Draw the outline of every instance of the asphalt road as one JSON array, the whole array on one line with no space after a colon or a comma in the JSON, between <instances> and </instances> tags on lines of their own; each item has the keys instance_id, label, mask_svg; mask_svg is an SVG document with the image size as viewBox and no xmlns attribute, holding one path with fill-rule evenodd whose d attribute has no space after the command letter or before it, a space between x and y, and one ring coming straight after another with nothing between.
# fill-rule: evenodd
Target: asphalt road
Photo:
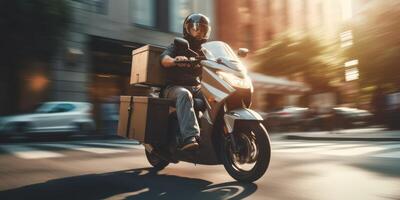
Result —
<instances>
[{"instance_id":1,"label":"asphalt road","mask_svg":"<svg viewBox=\"0 0 400 200\"><path fill-rule=\"evenodd\" d=\"M334 199L358 199L363 200L374 199L400 199L400 142L336 142L300 141L272 139L273 149L271 165L264 177L252 184L242 184L237 182L229 176L222 166L209 166L186 163L172 164L162 171L157 173L153 172L144 155L143 147L130 140L95 140L56 142L0 144L0 199L139 199L280 199L313 199L317 200Z\"/></svg>"}]
</instances>

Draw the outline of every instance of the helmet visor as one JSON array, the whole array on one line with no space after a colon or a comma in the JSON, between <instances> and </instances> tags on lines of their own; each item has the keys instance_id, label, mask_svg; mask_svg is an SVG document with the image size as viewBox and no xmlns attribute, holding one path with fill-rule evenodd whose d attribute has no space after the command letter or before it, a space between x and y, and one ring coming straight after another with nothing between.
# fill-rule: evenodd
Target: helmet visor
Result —
<instances>
[{"instance_id":1,"label":"helmet visor","mask_svg":"<svg viewBox=\"0 0 400 200\"><path fill-rule=\"evenodd\" d=\"M211 27L205 24L201 23L188 23L188 24L186 27L186 31L193 37L199 40L206 39L208 39L211 31Z\"/></svg>"}]
</instances>

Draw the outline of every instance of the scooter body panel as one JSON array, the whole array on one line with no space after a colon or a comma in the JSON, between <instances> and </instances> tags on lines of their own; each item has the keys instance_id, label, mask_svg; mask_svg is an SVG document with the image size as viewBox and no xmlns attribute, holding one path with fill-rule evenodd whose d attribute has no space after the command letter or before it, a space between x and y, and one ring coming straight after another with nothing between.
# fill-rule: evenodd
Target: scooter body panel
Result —
<instances>
[{"instance_id":1,"label":"scooter body panel","mask_svg":"<svg viewBox=\"0 0 400 200\"><path fill-rule=\"evenodd\" d=\"M250 109L244 108L240 108L238 109L232 110L224 114L224 121L227 127L229 133L233 133L235 129L238 125L238 122L245 122L243 121L250 122L262 122L263 120L263 118L256 112Z\"/></svg>"}]
</instances>

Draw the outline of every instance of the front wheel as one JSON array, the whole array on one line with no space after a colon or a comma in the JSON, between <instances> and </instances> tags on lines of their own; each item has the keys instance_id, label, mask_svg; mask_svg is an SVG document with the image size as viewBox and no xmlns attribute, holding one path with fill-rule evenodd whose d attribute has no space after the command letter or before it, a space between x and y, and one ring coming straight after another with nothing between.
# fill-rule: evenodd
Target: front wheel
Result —
<instances>
[{"instance_id":1,"label":"front wheel","mask_svg":"<svg viewBox=\"0 0 400 200\"><path fill-rule=\"evenodd\" d=\"M238 181L243 182L252 182L257 180L263 176L268 168L271 156L271 150L270 141L266 130L262 124L253 124L246 124L241 127L234 134L234 143L228 136L224 141L223 145L221 145L221 159L225 168L230 175L231 176ZM233 145L237 146L235 149Z\"/></svg>"}]
</instances>

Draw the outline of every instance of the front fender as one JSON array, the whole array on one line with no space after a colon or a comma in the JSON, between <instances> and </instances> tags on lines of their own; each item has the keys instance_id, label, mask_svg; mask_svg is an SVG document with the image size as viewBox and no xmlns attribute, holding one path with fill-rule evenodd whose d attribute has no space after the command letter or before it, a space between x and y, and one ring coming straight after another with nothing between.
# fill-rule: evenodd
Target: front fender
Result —
<instances>
[{"instance_id":1,"label":"front fender","mask_svg":"<svg viewBox=\"0 0 400 200\"><path fill-rule=\"evenodd\" d=\"M232 110L224 114L224 121L228 130L229 133L232 133L235 128L239 124L245 122L249 122L253 123L254 122L258 123L263 121L263 118L256 112L250 109L245 108L242 108L238 109Z\"/></svg>"}]
</instances>

